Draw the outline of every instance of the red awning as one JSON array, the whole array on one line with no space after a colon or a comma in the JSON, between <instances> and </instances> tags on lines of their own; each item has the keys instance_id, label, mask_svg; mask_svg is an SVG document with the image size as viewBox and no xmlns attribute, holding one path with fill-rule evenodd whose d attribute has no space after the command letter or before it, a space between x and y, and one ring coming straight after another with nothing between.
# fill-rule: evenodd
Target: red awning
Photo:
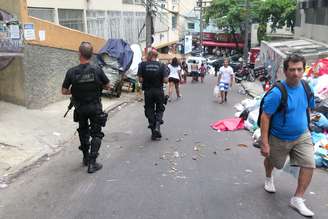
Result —
<instances>
[{"instance_id":1,"label":"red awning","mask_svg":"<svg viewBox=\"0 0 328 219\"><path fill-rule=\"evenodd\" d=\"M203 41L203 45L205 46L220 47L232 48L236 48L236 43L226 42L221 42L207 41ZM244 46L244 44L242 43L238 43L239 48L243 48Z\"/></svg>"}]
</instances>

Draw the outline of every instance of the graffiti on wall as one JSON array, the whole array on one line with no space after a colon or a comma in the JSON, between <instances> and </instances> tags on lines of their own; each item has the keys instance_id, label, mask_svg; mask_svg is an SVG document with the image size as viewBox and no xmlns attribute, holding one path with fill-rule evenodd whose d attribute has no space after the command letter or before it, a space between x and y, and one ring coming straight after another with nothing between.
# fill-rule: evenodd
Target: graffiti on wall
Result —
<instances>
[{"instance_id":1,"label":"graffiti on wall","mask_svg":"<svg viewBox=\"0 0 328 219\"><path fill-rule=\"evenodd\" d=\"M18 20L12 15L0 9L0 70L1 70L7 67L14 58L16 56L18 56L22 54L23 46L23 41L21 25L20 25Z\"/></svg>"},{"instance_id":2,"label":"graffiti on wall","mask_svg":"<svg viewBox=\"0 0 328 219\"><path fill-rule=\"evenodd\" d=\"M265 66L266 67L271 66L271 74L272 82L283 78L284 73L283 72L283 57L279 54L272 48L266 44L262 42L261 47L260 54L260 58L261 64Z\"/></svg>"}]
</instances>

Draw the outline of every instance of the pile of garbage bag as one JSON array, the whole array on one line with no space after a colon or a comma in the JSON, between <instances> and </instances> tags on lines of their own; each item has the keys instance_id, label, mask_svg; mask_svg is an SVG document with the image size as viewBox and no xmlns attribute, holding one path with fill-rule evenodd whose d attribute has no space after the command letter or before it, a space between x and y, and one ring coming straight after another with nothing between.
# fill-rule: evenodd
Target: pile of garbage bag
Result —
<instances>
[{"instance_id":1,"label":"pile of garbage bag","mask_svg":"<svg viewBox=\"0 0 328 219\"><path fill-rule=\"evenodd\" d=\"M328 67L326 72L320 72L320 75L314 71L314 73L310 74L306 73L304 78L310 85L314 92L316 105L315 109L311 116L310 129L315 150L315 154L314 155L317 167L321 167L328 168ZM260 129L257 124L261 99L263 98L264 94L260 96L256 97L253 99L246 99L239 103L234 106L236 110L235 117L242 118L244 119L244 127L248 130L253 133L253 139L255 147L260 147L261 141L261 134Z\"/></svg>"}]
</instances>

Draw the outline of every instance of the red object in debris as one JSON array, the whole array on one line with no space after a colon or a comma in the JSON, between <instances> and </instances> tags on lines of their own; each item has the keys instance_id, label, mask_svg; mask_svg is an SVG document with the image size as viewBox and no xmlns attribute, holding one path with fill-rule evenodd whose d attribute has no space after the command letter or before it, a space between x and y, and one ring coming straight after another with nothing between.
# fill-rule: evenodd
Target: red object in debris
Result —
<instances>
[{"instance_id":1,"label":"red object in debris","mask_svg":"<svg viewBox=\"0 0 328 219\"><path fill-rule=\"evenodd\" d=\"M220 120L211 125L212 128L220 132L221 131L232 131L242 129L244 128L244 120L241 118L230 118L228 119Z\"/></svg>"},{"instance_id":2,"label":"red object in debris","mask_svg":"<svg viewBox=\"0 0 328 219\"><path fill-rule=\"evenodd\" d=\"M318 77L323 75L328 74L328 58L323 58L325 59L320 59L315 63L312 65L309 71L307 76L310 76L314 75L312 76Z\"/></svg>"},{"instance_id":3,"label":"red object in debris","mask_svg":"<svg viewBox=\"0 0 328 219\"><path fill-rule=\"evenodd\" d=\"M255 64L256 62L256 60L260 52L260 48L256 47L255 48L251 48L250 51L249 60L250 64Z\"/></svg>"},{"instance_id":4,"label":"red object in debris","mask_svg":"<svg viewBox=\"0 0 328 219\"><path fill-rule=\"evenodd\" d=\"M266 82L265 87L265 92L267 92L270 88L270 83L268 82Z\"/></svg>"}]
</instances>

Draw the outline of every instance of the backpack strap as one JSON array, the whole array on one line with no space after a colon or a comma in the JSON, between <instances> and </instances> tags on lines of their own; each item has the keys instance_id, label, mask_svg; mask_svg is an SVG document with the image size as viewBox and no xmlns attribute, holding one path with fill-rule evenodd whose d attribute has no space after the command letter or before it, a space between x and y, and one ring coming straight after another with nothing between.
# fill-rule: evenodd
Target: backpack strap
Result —
<instances>
[{"instance_id":1,"label":"backpack strap","mask_svg":"<svg viewBox=\"0 0 328 219\"><path fill-rule=\"evenodd\" d=\"M302 78L301 82L304 89L306 93L308 102L308 107L311 100L311 98L315 97L314 96L314 93L313 93L311 88L309 84L304 80Z\"/></svg>"},{"instance_id":2,"label":"backpack strap","mask_svg":"<svg viewBox=\"0 0 328 219\"><path fill-rule=\"evenodd\" d=\"M280 105L278 107L276 112L282 112L283 114L283 124L287 123L286 122L286 113L288 105L288 96L287 91L285 86L281 81L277 81L275 85L280 91L281 92L281 96Z\"/></svg>"},{"instance_id":3,"label":"backpack strap","mask_svg":"<svg viewBox=\"0 0 328 219\"><path fill-rule=\"evenodd\" d=\"M276 81L272 87L266 92L262 99L260 104L259 115L257 125L258 123L258 127L260 127L260 123L261 115L263 111L264 100L266 96L267 96L270 91L276 87L278 88L281 93L281 96L280 103L277 109L273 114L273 115L278 112L284 112L284 124L286 121L286 112L285 114L287 107L287 103L288 97L286 88L282 83L281 81Z\"/></svg>"},{"instance_id":4,"label":"backpack strap","mask_svg":"<svg viewBox=\"0 0 328 219\"><path fill-rule=\"evenodd\" d=\"M310 131L310 129L310 102L313 97L314 99L314 93L313 93L311 88L309 84L304 80L302 78L301 82L304 89L306 93L308 104L307 111L306 109L307 114L308 126Z\"/></svg>"}]
</instances>

